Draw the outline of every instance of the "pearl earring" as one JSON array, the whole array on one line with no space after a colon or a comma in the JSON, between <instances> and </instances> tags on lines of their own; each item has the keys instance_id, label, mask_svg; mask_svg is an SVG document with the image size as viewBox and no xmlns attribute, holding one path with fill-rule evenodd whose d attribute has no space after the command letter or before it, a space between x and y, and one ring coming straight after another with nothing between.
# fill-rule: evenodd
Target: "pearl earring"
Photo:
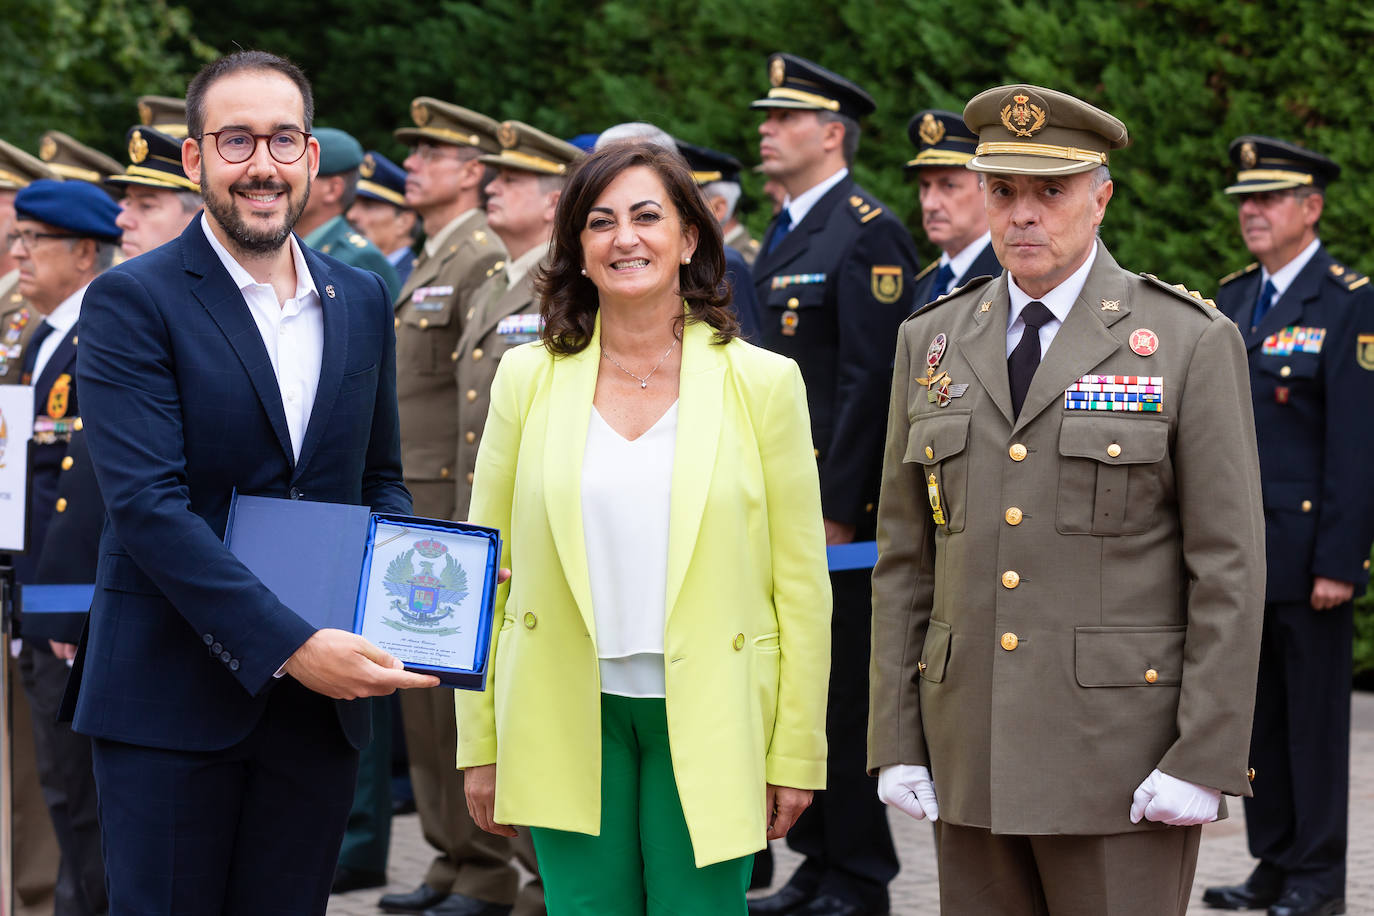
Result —
<instances>
[{"instance_id":1,"label":"pearl earring","mask_svg":"<svg viewBox=\"0 0 1374 916\"><path fill-rule=\"evenodd\" d=\"M582 268L580 272L583 277L587 276L587 272L585 268Z\"/></svg>"},{"instance_id":2,"label":"pearl earring","mask_svg":"<svg viewBox=\"0 0 1374 916\"><path fill-rule=\"evenodd\" d=\"M687 256L682 259L683 266L690 265L691 261L691 256Z\"/></svg>"}]
</instances>

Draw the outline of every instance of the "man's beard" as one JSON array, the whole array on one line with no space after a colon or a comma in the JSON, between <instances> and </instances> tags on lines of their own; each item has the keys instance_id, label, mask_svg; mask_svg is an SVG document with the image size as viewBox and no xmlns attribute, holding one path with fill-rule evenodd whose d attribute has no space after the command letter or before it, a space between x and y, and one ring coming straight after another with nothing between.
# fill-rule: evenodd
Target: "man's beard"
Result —
<instances>
[{"instance_id":1,"label":"man's beard","mask_svg":"<svg viewBox=\"0 0 1374 916\"><path fill-rule=\"evenodd\" d=\"M283 182L261 181L242 181L229 186L229 196L221 197L206 184L202 189L205 208L224 230L237 247L248 254L265 255L278 251L286 241L305 208L310 192L310 182L308 177L300 200L293 200L290 186ZM252 226L241 214L235 205L234 194L271 193L281 192L286 196L287 210L283 224L275 229L263 229Z\"/></svg>"}]
</instances>

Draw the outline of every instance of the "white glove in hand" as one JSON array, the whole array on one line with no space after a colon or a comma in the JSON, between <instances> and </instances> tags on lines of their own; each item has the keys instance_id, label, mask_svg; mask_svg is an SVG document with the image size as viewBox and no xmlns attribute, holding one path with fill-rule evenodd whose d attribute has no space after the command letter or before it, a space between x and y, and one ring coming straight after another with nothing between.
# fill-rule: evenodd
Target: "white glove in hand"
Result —
<instances>
[{"instance_id":1,"label":"white glove in hand","mask_svg":"<svg viewBox=\"0 0 1374 916\"><path fill-rule=\"evenodd\" d=\"M1134 825L1143 819L1177 826L1192 826L1216 821L1221 791L1175 778L1155 769L1134 792L1129 818Z\"/></svg>"},{"instance_id":2,"label":"white glove in hand","mask_svg":"<svg viewBox=\"0 0 1374 916\"><path fill-rule=\"evenodd\" d=\"M929 819L933 822L938 820L939 809L934 785L927 766L897 764L883 767L879 770L878 787L878 796L884 804L895 807L917 820Z\"/></svg>"}]
</instances>

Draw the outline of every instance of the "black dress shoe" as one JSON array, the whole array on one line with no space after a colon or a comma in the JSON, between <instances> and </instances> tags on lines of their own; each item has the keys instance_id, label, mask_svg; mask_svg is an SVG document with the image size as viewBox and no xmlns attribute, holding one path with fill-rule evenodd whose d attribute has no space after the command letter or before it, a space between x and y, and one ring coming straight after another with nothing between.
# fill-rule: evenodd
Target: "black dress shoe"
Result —
<instances>
[{"instance_id":1,"label":"black dress shoe","mask_svg":"<svg viewBox=\"0 0 1374 916\"><path fill-rule=\"evenodd\" d=\"M752 916L778 916L795 912L813 899L816 891L802 889L793 884L789 883L773 894L747 901L748 913Z\"/></svg>"},{"instance_id":2,"label":"black dress shoe","mask_svg":"<svg viewBox=\"0 0 1374 916\"><path fill-rule=\"evenodd\" d=\"M411 892L385 894L378 900L378 905L384 912L394 914L419 914L443 901L449 896L447 892L435 889L423 883Z\"/></svg>"},{"instance_id":3,"label":"black dress shoe","mask_svg":"<svg viewBox=\"0 0 1374 916\"><path fill-rule=\"evenodd\" d=\"M876 908L854 901L827 894L823 894L814 898L807 904L794 912L795 916L888 916L888 907L884 906Z\"/></svg>"},{"instance_id":4,"label":"black dress shoe","mask_svg":"<svg viewBox=\"0 0 1374 916\"><path fill-rule=\"evenodd\" d=\"M1245 883L1237 885L1209 887L1203 892L1203 902L1211 908L1235 910L1263 909L1279 900L1281 886L1259 881L1252 875Z\"/></svg>"},{"instance_id":5,"label":"black dress shoe","mask_svg":"<svg viewBox=\"0 0 1374 916\"><path fill-rule=\"evenodd\" d=\"M457 893L448 896L441 902L423 911L422 916L507 916L512 910L512 904L499 904L481 900Z\"/></svg>"},{"instance_id":6,"label":"black dress shoe","mask_svg":"<svg viewBox=\"0 0 1374 916\"><path fill-rule=\"evenodd\" d=\"M1341 897L1325 896L1315 889L1300 887L1291 887L1286 890L1273 905L1268 908L1268 916L1336 916L1346 913L1345 900Z\"/></svg>"},{"instance_id":7,"label":"black dress shoe","mask_svg":"<svg viewBox=\"0 0 1374 916\"><path fill-rule=\"evenodd\" d=\"M362 869L357 869L347 866L337 865L331 887L331 894L339 894L362 889L380 887L386 884L385 874Z\"/></svg>"}]
</instances>

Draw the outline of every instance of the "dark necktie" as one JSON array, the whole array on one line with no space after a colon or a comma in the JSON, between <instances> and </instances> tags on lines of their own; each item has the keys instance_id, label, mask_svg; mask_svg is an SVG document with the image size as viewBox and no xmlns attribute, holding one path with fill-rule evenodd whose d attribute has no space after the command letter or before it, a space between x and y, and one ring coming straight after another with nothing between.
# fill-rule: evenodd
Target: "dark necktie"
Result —
<instances>
[{"instance_id":1,"label":"dark necktie","mask_svg":"<svg viewBox=\"0 0 1374 916\"><path fill-rule=\"evenodd\" d=\"M1254 307L1251 325L1253 330L1257 329L1262 319L1272 306L1276 297L1276 289L1271 279L1266 279Z\"/></svg>"},{"instance_id":2,"label":"dark necktie","mask_svg":"<svg viewBox=\"0 0 1374 916\"><path fill-rule=\"evenodd\" d=\"M1040 301L1032 301L1021 311L1021 318L1025 324L1022 337L1008 359L1009 379L1014 416L1018 416L1042 356L1038 329L1055 317Z\"/></svg>"},{"instance_id":3,"label":"dark necktie","mask_svg":"<svg viewBox=\"0 0 1374 916\"><path fill-rule=\"evenodd\" d=\"M945 294L951 282L954 278L954 273L948 262L939 267L935 275L926 303L931 302Z\"/></svg>"},{"instance_id":4,"label":"dark necktie","mask_svg":"<svg viewBox=\"0 0 1374 916\"><path fill-rule=\"evenodd\" d=\"M766 253L772 253L791 230L791 219L789 211L784 207L779 213L776 219L772 234L769 239L768 246Z\"/></svg>"},{"instance_id":5,"label":"dark necktie","mask_svg":"<svg viewBox=\"0 0 1374 916\"><path fill-rule=\"evenodd\" d=\"M36 381L32 376L39 350L43 341L56 329L44 319L40 323L27 343L23 352L21 364L21 384L30 384Z\"/></svg>"}]
</instances>

